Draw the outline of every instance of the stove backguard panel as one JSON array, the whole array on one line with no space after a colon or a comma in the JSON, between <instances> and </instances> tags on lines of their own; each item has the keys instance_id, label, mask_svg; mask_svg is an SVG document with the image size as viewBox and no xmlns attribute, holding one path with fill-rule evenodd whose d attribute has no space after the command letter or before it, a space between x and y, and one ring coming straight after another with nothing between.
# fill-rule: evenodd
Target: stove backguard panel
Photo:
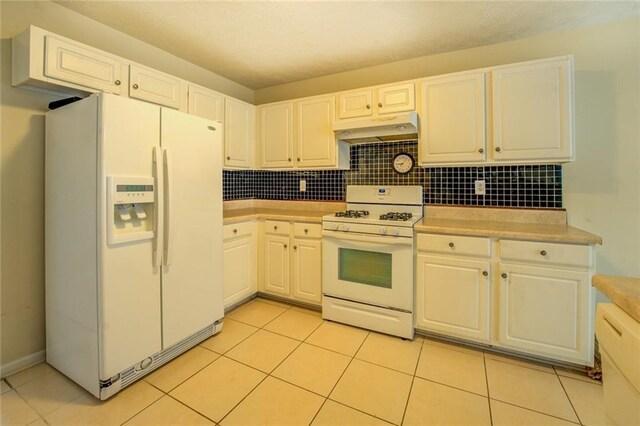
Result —
<instances>
[{"instance_id":1,"label":"stove backguard panel","mask_svg":"<svg viewBox=\"0 0 640 426\"><path fill-rule=\"evenodd\" d=\"M345 201L346 185L423 185L423 204L444 205L506 207L533 208L562 208L562 167L558 165L478 166L460 167L416 167L406 175L397 174L391 167L392 157L401 152L408 152L417 160L417 141L402 141L396 142L355 145L351 147L351 170L291 171L247 170L237 171L223 170L223 190L224 200L248 199ZM485 180L486 195L474 195L474 180ZM299 191L300 180L306 180L306 192Z\"/></svg>"}]
</instances>

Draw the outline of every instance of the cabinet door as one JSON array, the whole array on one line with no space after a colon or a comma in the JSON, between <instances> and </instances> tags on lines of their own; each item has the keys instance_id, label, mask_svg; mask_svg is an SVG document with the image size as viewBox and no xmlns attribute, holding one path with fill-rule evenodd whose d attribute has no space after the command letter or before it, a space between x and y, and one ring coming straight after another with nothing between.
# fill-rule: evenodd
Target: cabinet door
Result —
<instances>
[{"instance_id":1,"label":"cabinet door","mask_svg":"<svg viewBox=\"0 0 640 426\"><path fill-rule=\"evenodd\" d=\"M421 109L420 113L421 123L420 164L482 162L486 159L485 146L485 72L475 72L467 74L436 78L424 79L421 84Z\"/></svg>"},{"instance_id":2,"label":"cabinet door","mask_svg":"<svg viewBox=\"0 0 640 426\"><path fill-rule=\"evenodd\" d=\"M398 112L411 111L415 110L415 90L414 83L410 81L410 83L388 86L378 88L377 93L376 105L378 114L394 113Z\"/></svg>"},{"instance_id":3,"label":"cabinet door","mask_svg":"<svg viewBox=\"0 0 640 426\"><path fill-rule=\"evenodd\" d=\"M346 92L338 94L338 117L341 119L350 118L371 116L373 111L372 106L372 92L369 88L364 90L358 90Z\"/></svg>"},{"instance_id":4,"label":"cabinet door","mask_svg":"<svg viewBox=\"0 0 640 426\"><path fill-rule=\"evenodd\" d=\"M501 345L533 354L584 364L592 362L590 346L590 342L593 338L592 320L593 316L592 293L588 272L502 263L500 267L499 288L499 303L498 340Z\"/></svg>"},{"instance_id":5,"label":"cabinet door","mask_svg":"<svg viewBox=\"0 0 640 426\"><path fill-rule=\"evenodd\" d=\"M224 306L226 308L243 299L249 296L257 291L256 278L256 258L255 233L238 236L237 238L228 240L224 242Z\"/></svg>"},{"instance_id":6,"label":"cabinet door","mask_svg":"<svg viewBox=\"0 0 640 426\"><path fill-rule=\"evenodd\" d=\"M224 96L221 94L203 87L191 84L188 87L188 114L199 116L211 120L224 122Z\"/></svg>"},{"instance_id":7,"label":"cabinet door","mask_svg":"<svg viewBox=\"0 0 640 426\"><path fill-rule=\"evenodd\" d=\"M289 268L289 238L283 236L265 235L264 258L264 291L270 292L286 296L289 296L289 277L290 273Z\"/></svg>"},{"instance_id":8,"label":"cabinet door","mask_svg":"<svg viewBox=\"0 0 640 426\"><path fill-rule=\"evenodd\" d=\"M493 144L493 160L500 161L525 160L531 161L542 160L571 160L573 155L573 74L571 60L566 60L511 66L497 69L492 72Z\"/></svg>"},{"instance_id":9,"label":"cabinet door","mask_svg":"<svg viewBox=\"0 0 640 426\"><path fill-rule=\"evenodd\" d=\"M225 158L224 163L224 167L243 168L249 168L253 167L255 139L255 107L247 103L231 98L225 98L224 145Z\"/></svg>"},{"instance_id":10,"label":"cabinet door","mask_svg":"<svg viewBox=\"0 0 640 426\"><path fill-rule=\"evenodd\" d=\"M293 102L284 102L282 103L272 104L258 107L259 144L261 155L261 166L264 168L288 168L293 167L293 139L294 135L293 108Z\"/></svg>"},{"instance_id":11,"label":"cabinet door","mask_svg":"<svg viewBox=\"0 0 640 426\"><path fill-rule=\"evenodd\" d=\"M45 53L44 74L49 77L77 84L93 89L117 94L121 93L123 63L116 58L97 51L70 43L51 36L45 36Z\"/></svg>"},{"instance_id":12,"label":"cabinet door","mask_svg":"<svg viewBox=\"0 0 640 426\"><path fill-rule=\"evenodd\" d=\"M321 240L311 239L292 239L293 248L292 259L293 263L292 268L292 277L293 297L300 300L316 304L320 304L322 291L321 286L322 279Z\"/></svg>"},{"instance_id":13,"label":"cabinet door","mask_svg":"<svg viewBox=\"0 0 640 426\"><path fill-rule=\"evenodd\" d=\"M423 255L418 255L416 265L416 327L444 334L485 342L489 342L489 328L490 282L491 278L489 262L455 258L438 257Z\"/></svg>"},{"instance_id":14,"label":"cabinet door","mask_svg":"<svg viewBox=\"0 0 640 426\"><path fill-rule=\"evenodd\" d=\"M131 64L129 78L129 96L138 99L173 108L180 109L183 99L186 99L186 83L182 80L176 77L151 69Z\"/></svg>"},{"instance_id":15,"label":"cabinet door","mask_svg":"<svg viewBox=\"0 0 640 426\"><path fill-rule=\"evenodd\" d=\"M336 165L336 141L332 126L334 119L334 106L335 100L333 96L327 96L296 102L296 140L297 154L296 163L298 167L330 167Z\"/></svg>"}]
</instances>

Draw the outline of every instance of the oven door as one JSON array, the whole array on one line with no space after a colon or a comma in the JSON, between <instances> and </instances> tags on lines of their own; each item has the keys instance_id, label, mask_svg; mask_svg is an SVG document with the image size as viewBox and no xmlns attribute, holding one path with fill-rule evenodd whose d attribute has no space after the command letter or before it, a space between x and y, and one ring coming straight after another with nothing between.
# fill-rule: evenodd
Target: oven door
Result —
<instances>
[{"instance_id":1,"label":"oven door","mask_svg":"<svg viewBox=\"0 0 640 426\"><path fill-rule=\"evenodd\" d=\"M381 236L330 231L324 230L323 235L323 293L328 296L411 312L413 307L413 239L404 237Z\"/></svg>"}]
</instances>

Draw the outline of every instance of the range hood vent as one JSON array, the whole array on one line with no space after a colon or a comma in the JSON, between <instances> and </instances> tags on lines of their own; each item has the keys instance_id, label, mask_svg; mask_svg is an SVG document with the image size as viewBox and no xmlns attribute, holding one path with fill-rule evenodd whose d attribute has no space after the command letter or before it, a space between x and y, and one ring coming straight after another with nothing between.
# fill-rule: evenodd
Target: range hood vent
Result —
<instances>
[{"instance_id":1,"label":"range hood vent","mask_svg":"<svg viewBox=\"0 0 640 426\"><path fill-rule=\"evenodd\" d=\"M383 142L403 140L418 140L418 114L414 111L406 113L402 113L385 116L380 116L362 119L344 120L337 121L333 127L337 140L353 144Z\"/></svg>"}]
</instances>

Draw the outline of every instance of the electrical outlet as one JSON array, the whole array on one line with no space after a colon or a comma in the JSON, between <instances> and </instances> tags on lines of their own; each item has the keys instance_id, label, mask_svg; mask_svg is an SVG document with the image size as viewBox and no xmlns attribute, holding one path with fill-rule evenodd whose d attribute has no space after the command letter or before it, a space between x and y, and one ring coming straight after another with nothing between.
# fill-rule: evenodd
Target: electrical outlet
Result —
<instances>
[{"instance_id":1,"label":"electrical outlet","mask_svg":"<svg viewBox=\"0 0 640 426\"><path fill-rule=\"evenodd\" d=\"M485 195L486 193L486 191L485 180L475 180L475 195Z\"/></svg>"},{"instance_id":2,"label":"electrical outlet","mask_svg":"<svg viewBox=\"0 0 640 426\"><path fill-rule=\"evenodd\" d=\"M306 180L300 180L299 183L299 188L300 192L305 192L306 190Z\"/></svg>"}]
</instances>

